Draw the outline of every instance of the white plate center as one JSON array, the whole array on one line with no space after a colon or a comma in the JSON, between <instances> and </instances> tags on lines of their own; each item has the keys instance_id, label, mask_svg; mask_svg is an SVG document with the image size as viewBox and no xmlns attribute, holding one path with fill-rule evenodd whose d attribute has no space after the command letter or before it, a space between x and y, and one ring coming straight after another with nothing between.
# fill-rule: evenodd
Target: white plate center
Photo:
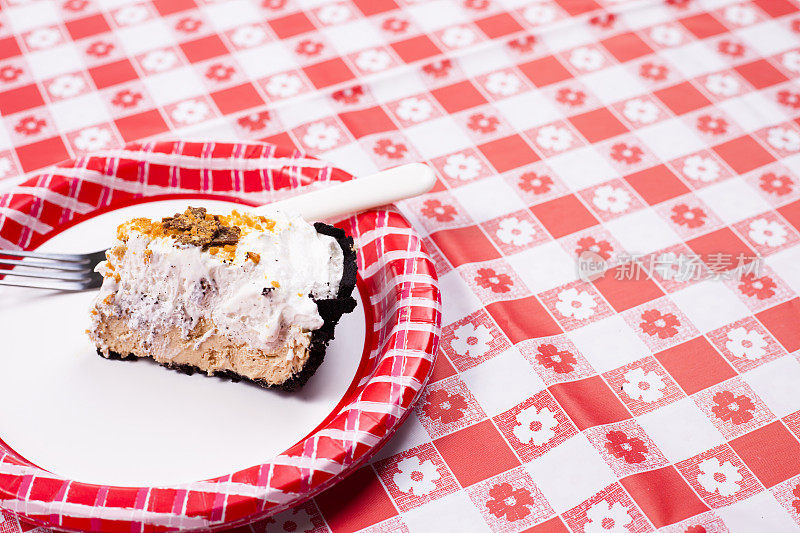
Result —
<instances>
[{"instance_id":1,"label":"white plate center","mask_svg":"<svg viewBox=\"0 0 800 533\"><path fill-rule=\"evenodd\" d=\"M301 391L290 394L198 375L187 376L146 361L109 361L97 355L85 332L94 291L61 294L48 291L2 287L0 291L0 406L0 437L17 452L44 469L83 482L129 486L168 484L194 481L225 474L269 460L309 433L332 411L350 385L361 358L365 336L363 304L359 296L356 311L343 317L321 367ZM112 245L117 224L139 215L155 218L181 211L188 205L208 207L211 212L226 213L237 206L233 203L199 200L153 202L106 213L67 230L47 242L40 250L63 252L91 252Z\"/></svg>"}]
</instances>

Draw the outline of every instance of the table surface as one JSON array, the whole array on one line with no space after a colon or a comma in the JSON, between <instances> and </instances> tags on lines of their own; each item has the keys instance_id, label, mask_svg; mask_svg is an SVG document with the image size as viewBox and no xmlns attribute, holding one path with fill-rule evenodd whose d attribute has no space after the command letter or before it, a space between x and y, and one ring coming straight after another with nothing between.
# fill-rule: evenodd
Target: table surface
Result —
<instances>
[{"instance_id":1,"label":"table surface","mask_svg":"<svg viewBox=\"0 0 800 533\"><path fill-rule=\"evenodd\" d=\"M440 178L434 192L402 204L435 259L444 297L442 344L433 377L416 411L379 455L336 488L291 511L238 531L452 531L717 532L788 531L800 527L800 501L800 327L800 84L800 14L796 0L700 1L342 0L144 0L0 1L0 187L9 188L48 164L82 153L148 137L264 140L297 147L360 175L412 161L428 161ZM2 533L31 530L6 513Z\"/></svg>"}]
</instances>

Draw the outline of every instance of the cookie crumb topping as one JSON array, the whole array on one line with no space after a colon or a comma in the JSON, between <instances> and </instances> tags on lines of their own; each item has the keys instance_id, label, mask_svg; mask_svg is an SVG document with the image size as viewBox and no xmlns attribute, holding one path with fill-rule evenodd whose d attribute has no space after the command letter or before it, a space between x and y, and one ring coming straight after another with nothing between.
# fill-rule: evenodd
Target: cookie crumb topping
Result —
<instances>
[{"instance_id":1,"label":"cookie crumb topping","mask_svg":"<svg viewBox=\"0 0 800 533\"><path fill-rule=\"evenodd\" d=\"M245 234L251 231L274 231L275 221L262 216L239 212L235 210L229 215L215 215L207 213L206 208L189 207L182 213L177 213L173 216L164 218L159 222L144 218L137 218L118 226L117 237L122 243L126 243L132 230L152 238L170 237L179 243L198 247L224 261L233 261L241 238ZM110 260L112 255L119 257L125 254L125 245L121 244L111 251ZM254 252L247 252L246 257L255 264L260 263L260 255Z\"/></svg>"},{"instance_id":2,"label":"cookie crumb topping","mask_svg":"<svg viewBox=\"0 0 800 533\"><path fill-rule=\"evenodd\" d=\"M197 208L189 207L182 213L177 213L172 217L166 217L162 219L161 225L167 234L171 236L181 243L199 246L206 249L212 246L233 246L237 244L242 230L236 226L228 226L223 223L218 215L208 215L205 208Z\"/></svg>"}]
</instances>

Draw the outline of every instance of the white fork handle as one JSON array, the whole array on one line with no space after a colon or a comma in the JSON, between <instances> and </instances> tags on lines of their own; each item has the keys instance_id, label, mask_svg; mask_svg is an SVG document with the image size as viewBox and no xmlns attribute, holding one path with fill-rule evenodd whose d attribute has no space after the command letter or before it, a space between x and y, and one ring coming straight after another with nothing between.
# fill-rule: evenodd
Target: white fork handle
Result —
<instances>
[{"instance_id":1,"label":"white fork handle","mask_svg":"<svg viewBox=\"0 0 800 533\"><path fill-rule=\"evenodd\" d=\"M322 220L355 213L420 195L428 191L434 186L436 179L432 170L424 163L412 163L385 170L372 175L344 182L259 207L254 212L265 213L276 210L299 213L305 219L311 221Z\"/></svg>"}]
</instances>

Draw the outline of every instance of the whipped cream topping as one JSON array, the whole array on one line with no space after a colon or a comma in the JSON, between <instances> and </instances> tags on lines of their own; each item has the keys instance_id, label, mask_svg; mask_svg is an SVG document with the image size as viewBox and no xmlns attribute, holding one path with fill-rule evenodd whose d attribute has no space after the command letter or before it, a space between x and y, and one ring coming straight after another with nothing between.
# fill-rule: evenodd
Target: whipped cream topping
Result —
<instances>
[{"instance_id":1,"label":"whipped cream topping","mask_svg":"<svg viewBox=\"0 0 800 533\"><path fill-rule=\"evenodd\" d=\"M274 212L269 216L275 223L271 230L261 231L244 226L233 255L213 254L198 246L181 243L169 236L152 236L132 229L128 232L124 255L99 264L95 270L106 276L94 305L101 312L93 315L96 323L102 314L123 317L131 329L149 332L149 338L166 327L178 327L187 339L199 324L214 325L204 335L219 334L265 352L272 352L287 344L300 344L297 337L321 327L323 322L314 299L335 298L343 273L343 253L335 238L317 233L313 226L298 216ZM195 341L198 348L205 339L201 338Z\"/></svg>"}]
</instances>

